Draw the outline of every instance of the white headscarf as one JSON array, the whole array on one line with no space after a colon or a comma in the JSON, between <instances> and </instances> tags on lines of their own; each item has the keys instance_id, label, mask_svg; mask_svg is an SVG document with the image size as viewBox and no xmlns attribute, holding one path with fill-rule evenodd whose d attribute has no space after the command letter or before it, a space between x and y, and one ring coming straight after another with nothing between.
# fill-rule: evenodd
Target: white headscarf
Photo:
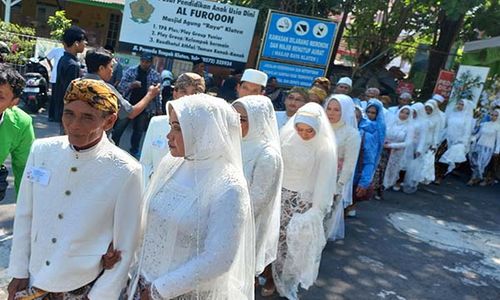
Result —
<instances>
[{"instance_id":1,"label":"white headscarf","mask_svg":"<svg viewBox=\"0 0 500 300\"><path fill-rule=\"evenodd\" d=\"M335 182L337 165L334 135L327 117L322 107L316 103L308 103L302 106L287 124L282 128L280 133L283 159L285 168L283 184L285 188L305 194L310 194L313 206L325 213L329 208L330 203L335 191L335 186L330 182ZM297 123L303 123L312 127L315 131L315 135L312 139L305 141L297 134L296 127ZM311 174L304 170L294 168L294 161L299 159L302 161L309 161Z\"/></svg>"},{"instance_id":2,"label":"white headscarf","mask_svg":"<svg viewBox=\"0 0 500 300\"><path fill-rule=\"evenodd\" d=\"M466 152L468 152L469 145L472 134L474 121L473 116L473 104L471 101L464 99L459 99L452 105L447 106L445 113L446 115L446 128L445 137L448 141L448 146L449 148L451 143L461 143L465 145ZM463 102L463 108L460 112L456 106L458 102Z\"/></svg>"},{"instance_id":3,"label":"white headscarf","mask_svg":"<svg viewBox=\"0 0 500 300\"><path fill-rule=\"evenodd\" d=\"M242 138L242 151L243 167L245 168L247 162L255 159L259 154L263 147L267 145L271 147L280 153L281 151L279 133L275 112L272 103L268 97L260 95L251 95L240 98L234 102L233 105L239 104L243 106L247 112L249 127L247 135Z\"/></svg>"},{"instance_id":4,"label":"white headscarf","mask_svg":"<svg viewBox=\"0 0 500 300\"><path fill-rule=\"evenodd\" d=\"M281 149L276 117L272 102L268 97L259 95L250 95L238 99L233 105L241 105L245 109L248 119L249 131L242 140L242 157L245 176L249 184L250 196L256 198L251 200L255 207L255 202L265 200L265 204L261 203L259 207L254 210L256 237L256 274L260 274L268 264L275 260L276 256L279 237L281 198L281 190L283 171L283 166L281 158ZM264 168L262 164L267 164L269 173L261 178L255 178L256 165L260 165L260 171ZM273 169L274 162L279 161L277 169ZM271 183L274 190L269 189Z\"/></svg>"},{"instance_id":5,"label":"white headscarf","mask_svg":"<svg viewBox=\"0 0 500 300\"><path fill-rule=\"evenodd\" d=\"M413 119L412 109L409 105L405 105L398 109L398 110L396 114L396 123L399 124L403 124L410 123ZM406 109L409 111L409 115L407 119L405 120L401 120L399 116L402 110L403 110Z\"/></svg>"},{"instance_id":6,"label":"white headscarf","mask_svg":"<svg viewBox=\"0 0 500 300\"><path fill-rule=\"evenodd\" d=\"M351 97L347 95L341 94L335 94L328 97L324 104L325 111L332 100L338 101L341 107L341 119L345 124L354 128L358 127L355 114L355 105Z\"/></svg>"},{"instance_id":7,"label":"white headscarf","mask_svg":"<svg viewBox=\"0 0 500 300\"><path fill-rule=\"evenodd\" d=\"M300 198L311 203L312 207L304 213L295 213L288 224L286 234L286 240L288 251L285 259L282 274L274 281L280 294L290 299L294 299L299 284L306 289L313 284L317 277L322 251L326 243L323 221L326 214L330 209L335 190L335 186L337 162L333 131L322 107L316 103L307 103L299 109L289 122L283 127L280 133L284 166L284 173L283 188L297 192ZM316 134L312 139L305 141L297 134L296 127L297 123L303 123L312 127Z\"/></svg>"},{"instance_id":8,"label":"white headscarf","mask_svg":"<svg viewBox=\"0 0 500 300\"><path fill-rule=\"evenodd\" d=\"M236 248L231 250L230 266L223 267L223 273L211 278L205 276L198 273L190 275L191 279L200 283L191 287L190 293L200 294L209 299L254 299L254 252L255 246L253 220L247 186L242 170L241 153L241 132L239 118L235 110L222 99L217 98L204 94L196 94L179 99L170 103L178 118L183 137L185 149L185 158L172 157L170 153L163 159L153 177L145 196L146 200L144 215L148 215L148 204L171 178L185 166L190 168L192 176L183 179L192 181L192 195L197 195L188 199L194 208L184 212L188 214L204 214L216 198L229 193L239 198L233 200L238 202L238 217L241 222L227 226L241 226L238 231L238 239ZM179 230L175 224L169 224L166 234L166 239L171 240L172 245L171 249L165 249L165 257L170 258L175 245L188 245L197 247L197 255L191 258L189 262L210 258L214 259L218 255L203 247L209 247L204 239L212 229L209 222L205 227L199 226L193 233L192 240L186 241L181 241L177 238ZM136 289L138 275L132 285L132 290ZM142 228L148 228L145 223ZM142 266L139 262L139 271Z\"/></svg>"}]
</instances>

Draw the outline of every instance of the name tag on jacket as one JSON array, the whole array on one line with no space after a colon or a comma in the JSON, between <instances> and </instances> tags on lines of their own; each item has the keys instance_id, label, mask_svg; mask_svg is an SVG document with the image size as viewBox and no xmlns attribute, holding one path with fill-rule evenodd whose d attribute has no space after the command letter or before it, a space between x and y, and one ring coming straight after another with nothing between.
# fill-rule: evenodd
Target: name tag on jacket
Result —
<instances>
[{"instance_id":1,"label":"name tag on jacket","mask_svg":"<svg viewBox=\"0 0 500 300\"><path fill-rule=\"evenodd\" d=\"M47 170L43 168L35 167L30 167L26 172L26 179L30 181L30 182L37 183L43 186L47 186L49 184L50 178L50 171Z\"/></svg>"}]
</instances>

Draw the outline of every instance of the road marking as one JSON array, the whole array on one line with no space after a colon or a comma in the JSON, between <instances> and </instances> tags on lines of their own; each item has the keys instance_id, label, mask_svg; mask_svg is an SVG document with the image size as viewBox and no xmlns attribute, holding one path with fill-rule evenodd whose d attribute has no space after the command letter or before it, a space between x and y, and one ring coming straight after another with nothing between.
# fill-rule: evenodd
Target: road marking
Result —
<instances>
[{"instance_id":1,"label":"road marking","mask_svg":"<svg viewBox=\"0 0 500 300\"><path fill-rule=\"evenodd\" d=\"M444 221L433 217L407 213L394 213L387 217L388 221L398 230L435 247L464 255L471 254L481 259L468 265L463 265L457 264L452 267L443 266L443 268L449 271L462 274L461 280L464 284L471 285L482 286L487 284L481 280L481 276L490 278L500 283L500 262L498 261L500 257L500 233L490 231L482 230L474 226L453 222Z\"/></svg>"},{"instance_id":2,"label":"road marking","mask_svg":"<svg viewBox=\"0 0 500 300\"><path fill-rule=\"evenodd\" d=\"M378 297L382 299L386 299L386 297L390 299L394 299L394 298L398 300L405 300L407 299L401 296L397 295L397 293L393 291L382 290L382 291L377 294Z\"/></svg>"}]
</instances>

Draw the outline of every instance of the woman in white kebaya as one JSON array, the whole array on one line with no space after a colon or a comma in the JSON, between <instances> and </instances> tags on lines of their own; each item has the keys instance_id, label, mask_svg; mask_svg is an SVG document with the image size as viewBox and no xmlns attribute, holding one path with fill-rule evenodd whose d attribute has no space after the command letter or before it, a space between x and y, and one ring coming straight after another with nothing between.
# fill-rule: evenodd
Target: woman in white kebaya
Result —
<instances>
[{"instance_id":1,"label":"woman in white kebaya","mask_svg":"<svg viewBox=\"0 0 500 300\"><path fill-rule=\"evenodd\" d=\"M482 124L476 138L477 140L469 156L473 173L468 185L474 185L483 180L485 170L494 155L498 156L500 153L500 109L496 109L490 113L491 120ZM483 181L480 185L485 185L490 184L490 182Z\"/></svg>"},{"instance_id":2,"label":"woman in white kebaya","mask_svg":"<svg viewBox=\"0 0 500 300\"><path fill-rule=\"evenodd\" d=\"M336 168L336 159L334 139L330 124L322 107L315 103L309 103L300 108L280 132L284 170L282 189L280 230L280 234L277 259L273 264L273 277L276 288L280 295L293 300L297 298L299 284L305 289L310 287L317 278L322 251L326 243L323 222L325 216L331 208L331 203L335 190ZM274 288L269 285L263 291L267 296Z\"/></svg>"},{"instance_id":3,"label":"woman in white kebaya","mask_svg":"<svg viewBox=\"0 0 500 300\"><path fill-rule=\"evenodd\" d=\"M336 94L327 98L325 102L325 108L327 116L334 133L337 156L337 168L336 191L339 201L333 201L332 211L325 220L327 238L333 240L344 237L344 220L343 210L353 203L352 197L353 187L353 178L361 142L361 138L357 127L357 123L355 115L355 104L349 96L341 94Z\"/></svg>"},{"instance_id":4,"label":"woman in white kebaya","mask_svg":"<svg viewBox=\"0 0 500 300\"><path fill-rule=\"evenodd\" d=\"M445 137L447 145L447 150L439 159L437 167L437 182L439 182L445 175L453 170L456 164L462 163L467 160L466 156L470 149L473 126L473 105L471 101L464 99L458 99L455 105L450 105L446 110L446 122Z\"/></svg>"},{"instance_id":5,"label":"woman in white kebaya","mask_svg":"<svg viewBox=\"0 0 500 300\"><path fill-rule=\"evenodd\" d=\"M383 185L385 189L392 187L398 192L400 189L400 184L399 179L405 175L400 171L404 171L407 162L411 157L409 159L407 149L412 144L414 136L413 128L411 123L413 118L411 108L410 106L406 105L400 108L394 117L394 121L390 123L387 128L384 147L386 151L389 151L389 157L383 181Z\"/></svg>"},{"instance_id":6,"label":"woman in white kebaya","mask_svg":"<svg viewBox=\"0 0 500 300\"><path fill-rule=\"evenodd\" d=\"M244 173L249 186L250 199L252 204L255 223L256 251L256 275L261 274L266 266L270 265L276 258L279 234L279 226L281 202L281 187L283 170L279 135L275 113L272 103L268 97L257 95L243 97L233 102L233 106L240 115L240 119L242 131L242 156ZM269 275L271 270L269 266Z\"/></svg>"},{"instance_id":7,"label":"woman in white kebaya","mask_svg":"<svg viewBox=\"0 0 500 300\"><path fill-rule=\"evenodd\" d=\"M441 116L435 100L428 100L424 105L427 116L427 120L428 127L426 137L426 143L429 147L428 148L423 155L424 155L424 163L422 169L423 182L427 184L435 180L435 155L436 151L440 144L440 137L443 125Z\"/></svg>"},{"instance_id":8,"label":"woman in white kebaya","mask_svg":"<svg viewBox=\"0 0 500 300\"><path fill-rule=\"evenodd\" d=\"M413 116L412 127L414 133L412 142L408 147L408 156L407 168L404 181L403 191L406 193L413 193L417 191L418 184L423 181L422 167L424 161L424 157L423 155L429 147L427 143L427 136L428 124L427 113L426 115L424 104L420 103L416 103L411 106Z\"/></svg>"},{"instance_id":9,"label":"woman in white kebaya","mask_svg":"<svg viewBox=\"0 0 500 300\"><path fill-rule=\"evenodd\" d=\"M171 130L167 136L170 152L161 162L157 170L153 175L146 196L144 233L137 268L130 285L129 299L208 299L212 300L254 299L255 247L253 219L247 185L243 173L241 158L241 129L237 112L222 99L203 94L198 94L173 101L168 105Z\"/></svg>"}]
</instances>

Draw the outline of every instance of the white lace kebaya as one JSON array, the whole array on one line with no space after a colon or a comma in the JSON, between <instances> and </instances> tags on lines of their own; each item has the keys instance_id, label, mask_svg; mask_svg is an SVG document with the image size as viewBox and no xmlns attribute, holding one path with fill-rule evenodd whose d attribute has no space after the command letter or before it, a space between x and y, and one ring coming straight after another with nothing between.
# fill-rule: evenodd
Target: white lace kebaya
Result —
<instances>
[{"instance_id":1,"label":"white lace kebaya","mask_svg":"<svg viewBox=\"0 0 500 300\"><path fill-rule=\"evenodd\" d=\"M253 220L247 186L243 173L241 161L241 135L238 115L231 106L221 99L203 94L191 95L169 103L178 118L182 133L186 153L184 158L176 158L169 154L163 159L153 177L146 193L144 235L138 263L128 294L132 300L139 290L150 282L153 299L219 299L223 300L242 299L247 300L254 299L255 247Z\"/></svg>"},{"instance_id":2,"label":"white lace kebaya","mask_svg":"<svg viewBox=\"0 0 500 300\"><path fill-rule=\"evenodd\" d=\"M389 124L386 133L386 141L387 145L390 149L390 156L387 164L383 181L383 185L387 189L395 185L398 179L399 179L400 171L404 169L408 161L412 159L407 150L411 145L413 141L414 130L411 123L413 118L411 107L407 105L405 105L398 110L394 117L394 121ZM400 120L400 113L405 109L409 111L408 119L404 120Z\"/></svg>"},{"instance_id":3,"label":"white lace kebaya","mask_svg":"<svg viewBox=\"0 0 500 300\"><path fill-rule=\"evenodd\" d=\"M407 147L408 154L408 158L404 183L403 187L403 191L407 193L412 193L416 192L419 183L423 181L422 167L424 160L424 155L429 146L426 142L427 140L426 134L427 134L428 123L427 114L426 115L424 104L420 103L416 103L411 106L412 112L416 114L412 122L412 129L414 133L412 143Z\"/></svg>"},{"instance_id":4,"label":"white lace kebaya","mask_svg":"<svg viewBox=\"0 0 500 300\"><path fill-rule=\"evenodd\" d=\"M449 105L446 111L446 121L445 138L447 142L447 151L440 157L439 162L448 164L447 174L452 171L457 163L461 163L467 160L466 156L469 151L471 141L473 125L473 105L471 101L463 99L461 99L456 102L463 104L463 108L459 110L456 105Z\"/></svg>"},{"instance_id":5,"label":"white lace kebaya","mask_svg":"<svg viewBox=\"0 0 500 300\"><path fill-rule=\"evenodd\" d=\"M477 140L469 156L473 173L472 177L476 179L483 179L484 172L494 154L500 154L500 109L497 109L492 112L496 114L496 120L483 123L477 135Z\"/></svg>"},{"instance_id":6,"label":"white lace kebaya","mask_svg":"<svg viewBox=\"0 0 500 300\"><path fill-rule=\"evenodd\" d=\"M326 99L324 106L326 111L331 101L337 101L341 108L341 118L339 122L330 124L334 132L334 142L336 146L337 160L337 169L336 192L341 195L340 207L335 202L334 207L335 211L325 220L326 232L327 236L332 240L344 237L344 232L343 213L344 209L352 204L353 177L360 149L361 139L359 132L357 129L357 123L355 115L355 104L349 96L341 94L335 94Z\"/></svg>"},{"instance_id":7,"label":"white lace kebaya","mask_svg":"<svg viewBox=\"0 0 500 300\"><path fill-rule=\"evenodd\" d=\"M317 103L308 103L301 107L298 111L282 129L280 133L284 168L280 233L280 237L277 260L273 264L273 277L277 290L281 296L292 300L297 298L298 286L301 285L305 289L309 288L317 278L322 251L326 243L323 225L323 219L331 207L331 202L335 192L335 185L331 183L336 181L336 154L333 133L323 108ZM297 134L296 125L300 123L308 125L314 129L315 135L312 139L305 141Z\"/></svg>"},{"instance_id":8,"label":"white lace kebaya","mask_svg":"<svg viewBox=\"0 0 500 300\"><path fill-rule=\"evenodd\" d=\"M259 95L253 95L240 98L232 106L241 105L245 109L248 119L249 130L242 140L242 151L243 169L248 185L254 215L256 246L256 275L261 274L265 267L276 259L278 243L281 202L281 189L283 169L280 142L276 118L272 103L269 98Z\"/></svg>"}]
</instances>

